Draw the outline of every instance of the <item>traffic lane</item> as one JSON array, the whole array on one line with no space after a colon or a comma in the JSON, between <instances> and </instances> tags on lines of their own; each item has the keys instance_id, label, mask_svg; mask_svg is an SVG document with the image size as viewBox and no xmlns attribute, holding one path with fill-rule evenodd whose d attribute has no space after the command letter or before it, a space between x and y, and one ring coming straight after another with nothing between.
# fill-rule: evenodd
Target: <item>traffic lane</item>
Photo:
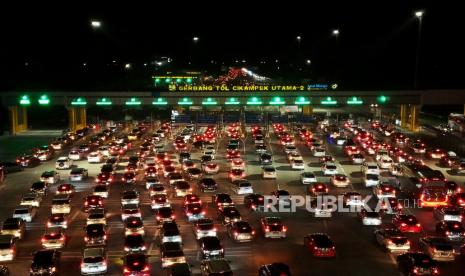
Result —
<instances>
[{"instance_id":1,"label":"traffic lane","mask_svg":"<svg viewBox=\"0 0 465 276\"><path fill-rule=\"evenodd\" d=\"M371 239L360 239L360 232L367 231L373 236L373 227L362 227L361 221L352 215L347 216L335 214L335 217L330 219L314 218L310 212L300 210L296 213L260 214L261 216L270 215L277 215L283 218L284 223L289 227L288 237L280 243L271 241L264 241L266 244L257 243L256 247L260 246L260 250L264 252L277 252L278 257L276 254L269 253L270 256L264 257L263 252L258 260L257 266L264 263L282 260L291 265L293 272L305 274L309 272L308 267L307 259L302 259L303 237L311 232L324 232L329 234L337 244L338 255L342 254L343 258L336 257L338 265L342 261L341 270L334 270L334 262L326 260L321 260L315 259L315 263L310 267L321 266L315 272L317 276L319 271L325 271L322 275L329 273L345 273L347 267L353 267L353 262L358 260L359 256L352 259L345 256L353 256L353 252L349 248L354 246L347 246L342 242L343 246L339 245L340 241L356 241L360 248L369 249L363 257L369 260L373 259L373 264L376 269L379 269L378 261L385 263L385 254L377 249ZM281 166L290 169L286 171L277 170L279 182L282 183L283 189L290 191L292 195L305 195L305 188L300 182L300 171L291 171L285 155L276 140L272 139L272 146L277 166ZM347 225L354 224L355 231L348 230L349 233L340 233L341 225ZM262 194L268 194L272 185L260 185L254 185L262 189L269 188ZM392 275L393 271L392 262L386 269L387 273L384 275ZM298 245L299 250L293 247L289 247L289 240L292 245ZM366 272L369 273L371 267L367 266ZM273 251L270 251L270 246L272 246ZM305 159L306 153L302 153ZM312 158L315 162L318 158ZM377 250L373 254L371 250Z\"/></svg>"}]
</instances>

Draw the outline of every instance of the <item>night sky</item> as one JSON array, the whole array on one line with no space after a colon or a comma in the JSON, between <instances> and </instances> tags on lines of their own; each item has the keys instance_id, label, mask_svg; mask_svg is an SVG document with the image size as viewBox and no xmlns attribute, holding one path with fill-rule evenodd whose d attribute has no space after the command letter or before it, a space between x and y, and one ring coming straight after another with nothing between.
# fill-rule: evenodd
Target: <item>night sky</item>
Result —
<instances>
[{"instance_id":1,"label":"night sky","mask_svg":"<svg viewBox=\"0 0 465 276\"><path fill-rule=\"evenodd\" d=\"M258 73L287 83L307 78L313 82L337 82L341 90L392 89L412 89L419 28L418 20L414 15L414 10L423 9L419 80L419 89L450 88L465 88L464 66L465 62L464 23L461 7L447 4L443 1L427 2L399 1L287 1L272 5L271 1L252 4L248 1L207 2L199 1L169 5L160 3L138 4L110 2L104 7L94 7L93 3L79 2L79 6L61 6L59 10L50 6L40 5L3 9L0 19L1 42L0 47L0 90L73 90L86 89L127 90L151 90L150 76L164 71L199 70L215 75L224 73L225 68L237 66L250 68ZM162 56L170 56L174 61L167 67L157 68L150 63ZM90 27L90 19L101 19L102 27L96 31ZM333 29L339 29L340 33L337 39L330 34ZM124 63L131 63L132 70L124 70ZM198 44L191 41L194 36L199 36ZM302 38L300 46L296 38L299 34ZM304 62L311 59L310 66Z\"/></svg>"}]
</instances>

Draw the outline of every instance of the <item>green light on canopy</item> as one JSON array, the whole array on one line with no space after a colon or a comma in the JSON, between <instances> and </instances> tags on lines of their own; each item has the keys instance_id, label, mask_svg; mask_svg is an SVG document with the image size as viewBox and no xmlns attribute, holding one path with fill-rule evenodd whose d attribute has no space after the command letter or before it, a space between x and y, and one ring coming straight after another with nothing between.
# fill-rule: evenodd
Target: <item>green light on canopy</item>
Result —
<instances>
[{"instance_id":1,"label":"green light on canopy","mask_svg":"<svg viewBox=\"0 0 465 276\"><path fill-rule=\"evenodd\" d=\"M28 95L24 95L22 96L21 97L19 103L24 106L25 105L30 105L31 103L31 102Z\"/></svg>"},{"instance_id":2,"label":"green light on canopy","mask_svg":"<svg viewBox=\"0 0 465 276\"><path fill-rule=\"evenodd\" d=\"M337 101L332 99L332 98L328 96L329 97L326 97L323 101L322 99L321 104L326 105L336 105L337 103Z\"/></svg>"},{"instance_id":3,"label":"green light on canopy","mask_svg":"<svg viewBox=\"0 0 465 276\"><path fill-rule=\"evenodd\" d=\"M379 103L386 103L389 99L389 98L383 95L382 95L377 98L377 99Z\"/></svg>"},{"instance_id":4,"label":"green light on canopy","mask_svg":"<svg viewBox=\"0 0 465 276\"><path fill-rule=\"evenodd\" d=\"M277 97L273 97L271 101L268 103L271 105L282 105L287 103L280 97L278 95Z\"/></svg>"},{"instance_id":5,"label":"green light on canopy","mask_svg":"<svg viewBox=\"0 0 465 276\"><path fill-rule=\"evenodd\" d=\"M347 100L347 104L352 105L359 105L363 104L363 101L360 99L354 96L355 97L352 97Z\"/></svg>"},{"instance_id":6,"label":"green light on canopy","mask_svg":"<svg viewBox=\"0 0 465 276\"><path fill-rule=\"evenodd\" d=\"M171 82L171 78L166 78L165 81L165 83L170 83Z\"/></svg>"},{"instance_id":7,"label":"green light on canopy","mask_svg":"<svg viewBox=\"0 0 465 276\"><path fill-rule=\"evenodd\" d=\"M261 105L262 103L262 101L257 97L251 97L253 98L249 98L248 102L247 100L247 105Z\"/></svg>"},{"instance_id":8,"label":"green light on canopy","mask_svg":"<svg viewBox=\"0 0 465 276\"><path fill-rule=\"evenodd\" d=\"M160 81L160 78L156 78L155 81L155 83L160 83L161 79Z\"/></svg>"},{"instance_id":9,"label":"green light on canopy","mask_svg":"<svg viewBox=\"0 0 465 276\"><path fill-rule=\"evenodd\" d=\"M136 98L132 97L134 98L130 98L130 100L125 102L126 105L141 105L141 101Z\"/></svg>"},{"instance_id":10,"label":"green light on canopy","mask_svg":"<svg viewBox=\"0 0 465 276\"><path fill-rule=\"evenodd\" d=\"M210 97L207 98L202 101L202 105L217 105L217 101L214 99Z\"/></svg>"},{"instance_id":11,"label":"green light on canopy","mask_svg":"<svg viewBox=\"0 0 465 276\"><path fill-rule=\"evenodd\" d=\"M190 83L188 84L192 83L192 78L188 78L187 81L187 83Z\"/></svg>"},{"instance_id":12,"label":"green light on canopy","mask_svg":"<svg viewBox=\"0 0 465 276\"><path fill-rule=\"evenodd\" d=\"M229 98L228 98L225 103L227 105L239 105L240 103L238 99L233 97Z\"/></svg>"},{"instance_id":13,"label":"green light on canopy","mask_svg":"<svg viewBox=\"0 0 465 276\"><path fill-rule=\"evenodd\" d=\"M110 101L110 100L106 98L103 98L96 102L97 105L103 106L107 106L112 105L112 101Z\"/></svg>"},{"instance_id":14,"label":"green light on canopy","mask_svg":"<svg viewBox=\"0 0 465 276\"><path fill-rule=\"evenodd\" d=\"M41 105L48 105L50 104L50 100L48 96L47 95L43 95L39 98L38 103Z\"/></svg>"},{"instance_id":15,"label":"green light on canopy","mask_svg":"<svg viewBox=\"0 0 465 276\"><path fill-rule=\"evenodd\" d=\"M178 101L178 105L192 105L193 103L189 98L185 97L180 100L182 101Z\"/></svg>"},{"instance_id":16,"label":"green light on canopy","mask_svg":"<svg viewBox=\"0 0 465 276\"><path fill-rule=\"evenodd\" d=\"M84 98L80 97L79 97L75 99L71 102L71 105L80 105L80 106L88 104L87 103L87 102Z\"/></svg>"},{"instance_id":17,"label":"green light on canopy","mask_svg":"<svg viewBox=\"0 0 465 276\"><path fill-rule=\"evenodd\" d=\"M181 81L180 77L179 79L178 77L176 80L176 83L180 83Z\"/></svg>"},{"instance_id":18,"label":"green light on canopy","mask_svg":"<svg viewBox=\"0 0 465 276\"><path fill-rule=\"evenodd\" d=\"M298 105L307 105L311 103L312 102L308 99L302 96L300 97L299 97L295 100L295 104Z\"/></svg>"},{"instance_id":19,"label":"green light on canopy","mask_svg":"<svg viewBox=\"0 0 465 276\"><path fill-rule=\"evenodd\" d=\"M151 103L154 105L166 105L169 103L163 98L158 98Z\"/></svg>"}]
</instances>

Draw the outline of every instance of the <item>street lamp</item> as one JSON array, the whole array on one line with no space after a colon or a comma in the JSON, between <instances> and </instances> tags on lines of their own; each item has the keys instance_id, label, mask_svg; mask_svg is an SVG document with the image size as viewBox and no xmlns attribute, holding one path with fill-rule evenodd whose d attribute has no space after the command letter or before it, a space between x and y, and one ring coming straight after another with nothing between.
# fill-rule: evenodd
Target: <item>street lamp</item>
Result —
<instances>
[{"instance_id":1,"label":"street lamp","mask_svg":"<svg viewBox=\"0 0 465 276\"><path fill-rule=\"evenodd\" d=\"M300 43L300 42L302 38L301 36L297 36L296 38L299 43Z\"/></svg>"},{"instance_id":2,"label":"street lamp","mask_svg":"<svg viewBox=\"0 0 465 276\"><path fill-rule=\"evenodd\" d=\"M102 27L101 26L101 21L96 20L92 20L91 23L91 25L94 29Z\"/></svg>"},{"instance_id":3,"label":"street lamp","mask_svg":"<svg viewBox=\"0 0 465 276\"><path fill-rule=\"evenodd\" d=\"M195 43L199 41L199 37L195 36L193 38L193 42L195 42Z\"/></svg>"},{"instance_id":4,"label":"street lamp","mask_svg":"<svg viewBox=\"0 0 465 276\"><path fill-rule=\"evenodd\" d=\"M125 69L130 69L131 68L131 64L130 63L126 63L125 65Z\"/></svg>"},{"instance_id":5,"label":"street lamp","mask_svg":"<svg viewBox=\"0 0 465 276\"><path fill-rule=\"evenodd\" d=\"M336 39L337 39L340 33L341 32L337 29L335 29L332 31L332 35L336 37Z\"/></svg>"},{"instance_id":6,"label":"street lamp","mask_svg":"<svg viewBox=\"0 0 465 276\"><path fill-rule=\"evenodd\" d=\"M424 13L424 11L423 10L419 10L414 12L416 18L418 18L419 25L418 26L418 37L416 53L415 67L414 76L414 89L417 89L418 85L418 74L420 57L421 43L422 24L422 20Z\"/></svg>"},{"instance_id":7,"label":"street lamp","mask_svg":"<svg viewBox=\"0 0 465 276\"><path fill-rule=\"evenodd\" d=\"M310 65L311 64L311 60L309 59L307 59L306 62L307 65Z\"/></svg>"}]
</instances>

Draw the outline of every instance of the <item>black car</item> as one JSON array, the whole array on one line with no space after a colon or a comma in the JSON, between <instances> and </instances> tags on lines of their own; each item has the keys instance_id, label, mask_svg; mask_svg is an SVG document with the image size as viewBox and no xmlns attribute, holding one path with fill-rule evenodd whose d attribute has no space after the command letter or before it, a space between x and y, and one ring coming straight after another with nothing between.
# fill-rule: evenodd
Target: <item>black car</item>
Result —
<instances>
[{"instance_id":1,"label":"black car","mask_svg":"<svg viewBox=\"0 0 465 276\"><path fill-rule=\"evenodd\" d=\"M84 239L86 244L86 246L105 245L106 243L107 238L105 226L104 224L90 224L85 227L85 235Z\"/></svg>"},{"instance_id":2,"label":"black car","mask_svg":"<svg viewBox=\"0 0 465 276\"><path fill-rule=\"evenodd\" d=\"M126 255L122 258L124 263L123 268L123 275L127 276L132 275L149 275L150 273L150 269L148 259L146 255L142 253L134 253Z\"/></svg>"},{"instance_id":3,"label":"black car","mask_svg":"<svg viewBox=\"0 0 465 276\"><path fill-rule=\"evenodd\" d=\"M179 155L179 162L182 163L185 161L190 160L191 160L191 156L190 153L186 152L181 152Z\"/></svg>"},{"instance_id":4,"label":"black car","mask_svg":"<svg viewBox=\"0 0 465 276\"><path fill-rule=\"evenodd\" d=\"M435 261L432 260L427 254L421 253L410 252L397 256L397 264L400 271L405 275L439 275L439 270ZM418 274L421 270L422 274Z\"/></svg>"},{"instance_id":5,"label":"black car","mask_svg":"<svg viewBox=\"0 0 465 276\"><path fill-rule=\"evenodd\" d=\"M200 244L201 258L203 259L220 258L224 258L224 249L218 237L208 236L209 237L204 237L199 240Z\"/></svg>"},{"instance_id":6,"label":"black car","mask_svg":"<svg viewBox=\"0 0 465 276\"><path fill-rule=\"evenodd\" d=\"M192 275L192 272L189 264L187 263L174 263L169 269L169 276L188 276Z\"/></svg>"},{"instance_id":7,"label":"black car","mask_svg":"<svg viewBox=\"0 0 465 276\"><path fill-rule=\"evenodd\" d=\"M128 162L128 164L132 164L138 166L139 162L139 157L137 156L130 156Z\"/></svg>"},{"instance_id":8,"label":"black car","mask_svg":"<svg viewBox=\"0 0 465 276\"><path fill-rule=\"evenodd\" d=\"M40 165L41 161L36 157L32 155L23 155L16 160L18 164L22 166L23 167L28 167L26 168L33 167Z\"/></svg>"},{"instance_id":9,"label":"black car","mask_svg":"<svg viewBox=\"0 0 465 276\"><path fill-rule=\"evenodd\" d=\"M244 205L248 208L254 211L263 211L264 209L264 196L259 194L249 194L244 197Z\"/></svg>"},{"instance_id":10,"label":"black car","mask_svg":"<svg viewBox=\"0 0 465 276\"><path fill-rule=\"evenodd\" d=\"M10 274L10 272L7 266L3 265L0 265L0 276L9 276ZM191 274L186 274L189 275Z\"/></svg>"},{"instance_id":11,"label":"black car","mask_svg":"<svg viewBox=\"0 0 465 276\"><path fill-rule=\"evenodd\" d=\"M21 165L21 164L13 162L0 162L0 167L3 167L3 169L6 174L16 172L23 171L24 168Z\"/></svg>"},{"instance_id":12,"label":"black car","mask_svg":"<svg viewBox=\"0 0 465 276\"><path fill-rule=\"evenodd\" d=\"M274 263L270 264L267 264L260 267L258 272L259 276L277 276L275 275L284 276L291 276L291 274L289 266L283 263Z\"/></svg>"},{"instance_id":13,"label":"black car","mask_svg":"<svg viewBox=\"0 0 465 276\"><path fill-rule=\"evenodd\" d=\"M162 207L156 210L156 219L157 223L169 222L174 221L175 217L174 210L170 207Z\"/></svg>"},{"instance_id":14,"label":"black car","mask_svg":"<svg viewBox=\"0 0 465 276\"><path fill-rule=\"evenodd\" d=\"M229 194L221 193L219 194L217 194L212 197L212 201L214 205L217 209L228 206L234 206L234 204Z\"/></svg>"},{"instance_id":15,"label":"black car","mask_svg":"<svg viewBox=\"0 0 465 276\"><path fill-rule=\"evenodd\" d=\"M224 225L227 225L233 222L236 222L241 220L241 216L239 212L235 207L231 206L226 206L228 207L224 207L217 210L218 214L218 219L221 220Z\"/></svg>"},{"instance_id":16,"label":"black car","mask_svg":"<svg viewBox=\"0 0 465 276\"><path fill-rule=\"evenodd\" d=\"M212 156L210 155L202 155L200 159L202 164L204 164L212 161Z\"/></svg>"},{"instance_id":17,"label":"black car","mask_svg":"<svg viewBox=\"0 0 465 276\"><path fill-rule=\"evenodd\" d=\"M56 250L40 250L35 253L33 259L30 269L30 275L60 275L58 270L60 262L61 252Z\"/></svg>"},{"instance_id":18,"label":"black car","mask_svg":"<svg viewBox=\"0 0 465 276\"><path fill-rule=\"evenodd\" d=\"M47 186L45 182L39 181L38 182L34 182L31 186L30 190L37 193L38 194L42 196L46 195L47 190Z\"/></svg>"},{"instance_id":19,"label":"black car","mask_svg":"<svg viewBox=\"0 0 465 276\"><path fill-rule=\"evenodd\" d=\"M272 155L268 153L262 153L264 154L260 154L259 159L260 165L272 165L273 161L272 163Z\"/></svg>"},{"instance_id":20,"label":"black car","mask_svg":"<svg viewBox=\"0 0 465 276\"><path fill-rule=\"evenodd\" d=\"M106 164L101 167L101 173L104 174L113 174L114 172L113 165L109 164Z\"/></svg>"},{"instance_id":21,"label":"black car","mask_svg":"<svg viewBox=\"0 0 465 276\"><path fill-rule=\"evenodd\" d=\"M203 178L198 181L198 185L199 189L203 192L210 191L208 192L212 192L216 191L218 186L216 182L213 178Z\"/></svg>"},{"instance_id":22,"label":"black car","mask_svg":"<svg viewBox=\"0 0 465 276\"><path fill-rule=\"evenodd\" d=\"M145 252L146 248L144 239L141 234L134 233L136 234L127 235L125 238L124 247L124 251L127 252L132 253L141 252L139 253Z\"/></svg>"}]
</instances>

